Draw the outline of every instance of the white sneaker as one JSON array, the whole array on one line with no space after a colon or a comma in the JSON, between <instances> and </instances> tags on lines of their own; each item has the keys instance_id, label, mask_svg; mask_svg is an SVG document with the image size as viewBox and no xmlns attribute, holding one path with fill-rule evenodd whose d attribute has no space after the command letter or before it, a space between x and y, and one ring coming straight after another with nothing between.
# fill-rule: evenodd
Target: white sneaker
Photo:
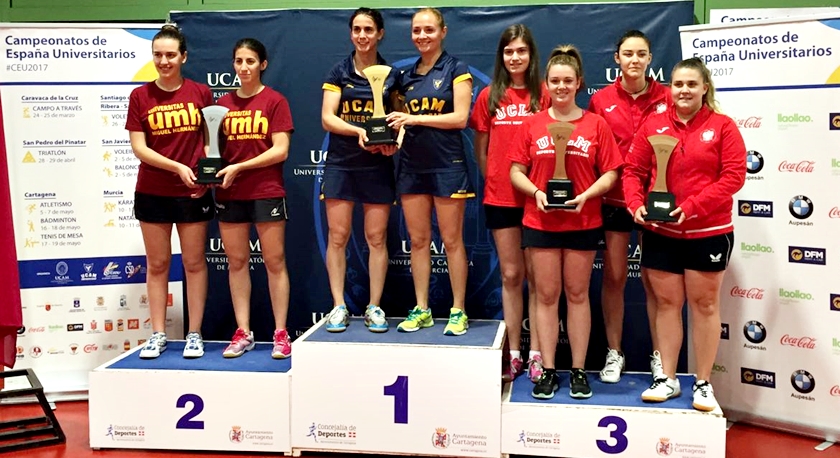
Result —
<instances>
[{"instance_id":1,"label":"white sneaker","mask_svg":"<svg viewBox=\"0 0 840 458\"><path fill-rule=\"evenodd\" d=\"M198 332L191 332L187 334L185 346L183 352L183 358L198 358L204 356L204 346L202 338Z\"/></svg>"},{"instance_id":2,"label":"white sneaker","mask_svg":"<svg viewBox=\"0 0 840 458\"><path fill-rule=\"evenodd\" d=\"M702 380L697 380L693 387L694 394L693 397L693 407L698 410L706 412L710 412L719 409L719 405L714 395L714 391L712 386L709 382Z\"/></svg>"},{"instance_id":3,"label":"white sneaker","mask_svg":"<svg viewBox=\"0 0 840 458\"><path fill-rule=\"evenodd\" d=\"M661 378L667 378L664 373L660 352L658 351L654 351L650 358L650 365L652 377L654 381Z\"/></svg>"},{"instance_id":4,"label":"white sneaker","mask_svg":"<svg viewBox=\"0 0 840 458\"><path fill-rule=\"evenodd\" d=\"M145 359L153 359L159 357L162 352L166 350L167 340L165 333L161 332L154 332L139 353L139 357Z\"/></svg>"},{"instance_id":5,"label":"white sneaker","mask_svg":"<svg viewBox=\"0 0 840 458\"><path fill-rule=\"evenodd\" d=\"M625 367L625 358L621 353L613 349L609 349L607 354L605 366L600 373L600 380L605 383L615 383L619 382L622 373Z\"/></svg>"},{"instance_id":6,"label":"white sneaker","mask_svg":"<svg viewBox=\"0 0 840 458\"><path fill-rule=\"evenodd\" d=\"M663 402L669 399L680 396L681 393L679 381L678 379L670 379L664 376L655 380L650 387L643 392L641 396L642 400L648 402Z\"/></svg>"},{"instance_id":7,"label":"white sneaker","mask_svg":"<svg viewBox=\"0 0 840 458\"><path fill-rule=\"evenodd\" d=\"M371 332L381 333L382 332L387 332L389 324L384 313L380 307L370 304L366 309L364 317L365 324Z\"/></svg>"},{"instance_id":8,"label":"white sneaker","mask_svg":"<svg viewBox=\"0 0 840 458\"><path fill-rule=\"evenodd\" d=\"M328 316L328 320L325 327L328 332L341 332L345 331L349 322L349 312L344 304L339 306L334 307Z\"/></svg>"}]
</instances>

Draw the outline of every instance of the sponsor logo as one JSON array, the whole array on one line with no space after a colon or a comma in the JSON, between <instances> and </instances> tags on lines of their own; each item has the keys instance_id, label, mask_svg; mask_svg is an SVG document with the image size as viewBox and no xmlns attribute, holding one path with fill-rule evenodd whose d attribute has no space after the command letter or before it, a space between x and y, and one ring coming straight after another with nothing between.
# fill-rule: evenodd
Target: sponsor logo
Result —
<instances>
[{"instance_id":1,"label":"sponsor logo","mask_svg":"<svg viewBox=\"0 0 840 458\"><path fill-rule=\"evenodd\" d=\"M769 201L738 200L738 212L739 216L773 218L773 203Z\"/></svg>"},{"instance_id":2,"label":"sponsor logo","mask_svg":"<svg viewBox=\"0 0 840 458\"><path fill-rule=\"evenodd\" d=\"M728 372L726 367L725 366L714 363L713 365L712 372L715 373L726 373Z\"/></svg>"},{"instance_id":3,"label":"sponsor logo","mask_svg":"<svg viewBox=\"0 0 840 458\"><path fill-rule=\"evenodd\" d=\"M813 297L811 293L803 292L799 290L790 291L783 288L779 288L779 296L783 302L787 302L805 300L812 301Z\"/></svg>"},{"instance_id":4,"label":"sponsor logo","mask_svg":"<svg viewBox=\"0 0 840 458\"><path fill-rule=\"evenodd\" d=\"M241 443L244 439L244 433L240 426L232 426L231 430L229 434L229 438L230 442L235 443Z\"/></svg>"},{"instance_id":5,"label":"sponsor logo","mask_svg":"<svg viewBox=\"0 0 840 458\"><path fill-rule=\"evenodd\" d=\"M77 323L73 324L67 324L66 328L68 332L83 331L84 329L84 324L82 323Z\"/></svg>"},{"instance_id":6,"label":"sponsor logo","mask_svg":"<svg viewBox=\"0 0 840 458\"><path fill-rule=\"evenodd\" d=\"M753 320L746 323L743 329L743 333L745 338L750 342L756 344L760 344L766 339L767 335L766 329L763 324L757 321Z\"/></svg>"},{"instance_id":7,"label":"sponsor logo","mask_svg":"<svg viewBox=\"0 0 840 458\"><path fill-rule=\"evenodd\" d=\"M728 323L722 323L721 325L721 329L720 338L723 340L729 340L730 336L730 328Z\"/></svg>"},{"instance_id":8,"label":"sponsor logo","mask_svg":"<svg viewBox=\"0 0 840 458\"><path fill-rule=\"evenodd\" d=\"M124 425L116 425L112 424L107 427L105 435L115 441L141 442L145 441L145 430L144 426Z\"/></svg>"},{"instance_id":9,"label":"sponsor logo","mask_svg":"<svg viewBox=\"0 0 840 458\"><path fill-rule=\"evenodd\" d=\"M55 264L55 272L56 274L53 278L52 283L61 284L65 284L73 282L68 275L69 267L65 261L61 261Z\"/></svg>"},{"instance_id":10,"label":"sponsor logo","mask_svg":"<svg viewBox=\"0 0 840 458\"><path fill-rule=\"evenodd\" d=\"M791 346L799 348L804 348L814 350L816 343L816 339L812 337L807 336L799 337L795 337L785 334L780 340L781 345Z\"/></svg>"},{"instance_id":11,"label":"sponsor logo","mask_svg":"<svg viewBox=\"0 0 840 458\"><path fill-rule=\"evenodd\" d=\"M785 160L779 164L778 169L780 172L803 173L812 173L814 170L815 161L811 161L805 160L797 162L789 162Z\"/></svg>"},{"instance_id":12,"label":"sponsor logo","mask_svg":"<svg viewBox=\"0 0 840 458\"><path fill-rule=\"evenodd\" d=\"M18 359L23 359L25 356L25 350L23 346L16 346L16 353L15 358Z\"/></svg>"},{"instance_id":13,"label":"sponsor logo","mask_svg":"<svg viewBox=\"0 0 840 458\"><path fill-rule=\"evenodd\" d=\"M26 330L26 328L25 326L21 326L21 327L17 329L16 333L20 336L25 334Z\"/></svg>"},{"instance_id":14,"label":"sponsor logo","mask_svg":"<svg viewBox=\"0 0 840 458\"><path fill-rule=\"evenodd\" d=\"M810 394L815 388L815 379L812 374L805 370L797 370L792 373L790 378L791 384L795 391L801 394L801 395L793 394L792 397L802 400L816 401L812 396L800 396Z\"/></svg>"},{"instance_id":15,"label":"sponsor logo","mask_svg":"<svg viewBox=\"0 0 840 458\"><path fill-rule=\"evenodd\" d=\"M762 117L751 116L746 118L741 119L737 118L732 118L735 122L738 127L743 129L754 128L760 128L761 126Z\"/></svg>"},{"instance_id":16,"label":"sponsor logo","mask_svg":"<svg viewBox=\"0 0 840 458\"><path fill-rule=\"evenodd\" d=\"M450 446L451 440L446 428L436 428L432 436L432 443L435 448L441 449L445 449Z\"/></svg>"},{"instance_id":17,"label":"sponsor logo","mask_svg":"<svg viewBox=\"0 0 840 458\"><path fill-rule=\"evenodd\" d=\"M90 353L94 352L98 350L98 347L94 344L88 344L84 346L84 352L86 353Z\"/></svg>"},{"instance_id":18,"label":"sponsor logo","mask_svg":"<svg viewBox=\"0 0 840 458\"><path fill-rule=\"evenodd\" d=\"M813 122L811 116L807 115L802 115L798 113L787 114L777 113L777 122L779 125L779 129L783 130L789 126L786 125L794 124L809 123Z\"/></svg>"},{"instance_id":19,"label":"sponsor logo","mask_svg":"<svg viewBox=\"0 0 840 458\"><path fill-rule=\"evenodd\" d=\"M128 330L135 330L139 329L139 319L128 319L127 322L127 326Z\"/></svg>"},{"instance_id":20,"label":"sponsor logo","mask_svg":"<svg viewBox=\"0 0 840 458\"><path fill-rule=\"evenodd\" d=\"M729 294L733 297L739 297L749 299L759 300L763 299L763 295L765 290L760 288L751 288L747 289L741 288L737 286L733 286Z\"/></svg>"},{"instance_id":21,"label":"sponsor logo","mask_svg":"<svg viewBox=\"0 0 840 458\"><path fill-rule=\"evenodd\" d=\"M833 219L840 218L840 207L835 206L831 209L830 209L828 214L829 218Z\"/></svg>"},{"instance_id":22,"label":"sponsor logo","mask_svg":"<svg viewBox=\"0 0 840 458\"><path fill-rule=\"evenodd\" d=\"M810 217L814 210L813 203L807 196L801 195L797 195L790 200L788 208L791 215L798 220L804 220ZM791 221L791 225L805 225L809 226L813 223L801 221Z\"/></svg>"},{"instance_id":23,"label":"sponsor logo","mask_svg":"<svg viewBox=\"0 0 840 458\"><path fill-rule=\"evenodd\" d=\"M122 277L121 273L119 269L120 265L112 261L110 261L103 270L103 278L107 280L112 280L121 279Z\"/></svg>"},{"instance_id":24,"label":"sponsor logo","mask_svg":"<svg viewBox=\"0 0 840 458\"><path fill-rule=\"evenodd\" d=\"M707 129L701 133L701 141L707 143L709 143L715 140L716 136L715 130L713 129Z\"/></svg>"},{"instance_id":25,"label":"sponsor logo","mask_svg":"<svg viewBox=\"0 0 840 458\"><path fill-rule=\"evenodd\" d=\"M71 343L69 346L71 355L77 355L78 353L78 349L79 345L75 343Z\"/></svg>"},{"instance_id":26,"label":"sponsor logo","mask_svg":"<svg viewBox=\"0 0 840 458\"><path fill-rule=\"evenodd\" d=\"M794 263L798 263L820 265L826 265L826 250L822 248L807 247L789 246L789 262Z\"/></svg>"},{"instance_id":27,"label":"sponsor logo","mask_svg":"<svg viewBox=\"0 0 840 458\"><path fill-rule=\"evenodd\" d=\"M741 367L741 382L744 384L748 384L763 387L775 389L775 373L761 370Z\"/></svg>"},{"instance_id":28,"label":"sponsor logo","mask_svg":"<svg viewBox=\"0 0 840 458\"><path fill-rule=\"evenodd\" d=\"M357 429L355 425L333 424L325 424L312 422L308 429L308 434L304 437L312 437L315 442L320 442L344 444L355 444L357 437ZM248 433L246 430L246 440L248 437Z\"/></svg>"},{"instance_id":29,"label":"sponsor logo","mask_svg":"<svg viewBox=\"0 0 840 458\"><path fill-rule=\"evenodd\" d=\"M672 444L670 443L670 439L666 437L658 439L660 440L656 445L656 451L657 455L664 456L668 456L672 454L673 450Z\"/></svg>"},{"instance_id":30,"label":"sponsor logo","mask_svg":"<svg viewBox=\"0 0 840 458\"><path fill-rule=\"evenodd\" d=\"M840 130L840 113L829 113L829 130Z\"/></svg>"},{"instance_id":31,"label":"sponsor logo","mask_svg":"<svg viewBox=\"0 0 840 458\"><path fill-rule=\"evenodd\" d=\"M94 263L83 263L83 271L81 275L81 281L95 281L98 275L95 271L95 267Z\"/></svg>"},{"instance_id":32,"label":"sponsor logo","mask_svg":"<svg viewBox=\"0 0 840 458\"><path fill-rule=\"evenodd\" d=\"M31 334L34 333L42 333L46 331L46 327L44 326L38 326L36 327L30 327L27 332Z\"/></svg>"},{"instance_id":33,"label":"sponsor logo","mask_svg":"<svg viewBox=\"0 0 840 458\"><path fill-rule=\"evenodd\" d=\"M521 443L523 447L530 448L560 448L561 436L559 433L555 433L542 431L528 431L522 430L518 435L517 443Z\"/></svg>"},{"instance_id":34,"label":"sponsor logo","mask_svg":"<svg viewBox=\"0 0 840 458\"><path fill-rule=\"evenodd\" d=\"M114 328L113 320L109 319L106 319L104 322L104 330L107 332L111 332L115 329Z\"/></svg>"},{"instance_id":35,"label":"sponsor logo","mask_svg":"<svg viewBox=\"0 0 840 458\"><path fill-rule=\"evenodd\" d=\"M831 396L840 397L840 385L835 385L830 389L829 393Z\"/></svg>"},{"instance_id":36,"label":"sponsor logo","mask_svg":"<svg viewBox=\"0 0 840 458\"><path fill-rule=\"evenodd\" d=\"M831 159L831 164L832 174L835 175L840 175L840 159L834 158Z\"/></svg>"},{"instance_id":37,"label":"sponsor logo","mask_svg":"<svg viewBox=\"0 0 840 458\"><path fill-rule=\"evenodd\" d=\"M835 311L840 311L840 294L832 294L834 293L830 294L830 300L829 304L830 306L830 310Z\"/></svg>"},{"instance_id":38,"label":"sponsor logo","mask_svg":"<svg viewBox=\"0 0 840 458\"><path fill-rule=\"evenodd\" d=\"M762 155L758 151L754 151L750 150L752 151L748 151L747 158L747 180L763 180L764 178L757 174L763 169L765 161Z\"/></svg>"},{"instance_id":39,"label":"sponsor logo","mask_svg":"<svg viewBox=\"0 0 840 458\"><path fill-rule=\"evenodd\" d=\"M39 358L43 353L42 348L38 346L34 346L30 348L29 355L33 358Z\"/></svg>"},{"instance_id":40,"label":"sponsor logo","mask_svg":"<svg viewBox=\"0 0 840 458\"><path fill-rule=\"evenodd\" d=\"M127 262L126 267L125 265L124 272L127 278L131 278L137 274L145 272L145 269L141 264L135 265L131 262Z\"/></svg>"}]
</instances>

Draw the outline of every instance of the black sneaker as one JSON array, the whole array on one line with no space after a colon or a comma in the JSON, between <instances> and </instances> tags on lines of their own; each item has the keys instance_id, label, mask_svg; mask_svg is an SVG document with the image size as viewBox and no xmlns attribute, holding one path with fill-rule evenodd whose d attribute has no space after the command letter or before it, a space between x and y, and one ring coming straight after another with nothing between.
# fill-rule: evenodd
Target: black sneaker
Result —
<instances>
[{"instance_id":1,"label":"black sneaker","mask_svg":"<svg viewBox=\"0 0 840 458\"><path fill-rule=\"evenodd\" d=\"M570 372L570 397L578 399L586 399L592 397L592 391L588 383L587 376L583 369L572 369Z\"/></svg>"},{"instance_id":2,"label":"black sneaker","mask_svg":"<svg viewBox=\"0 0 840 458\"><path fill-rule=\"evenodd\" d=\"M559 387L558 378L555 370L546 369L545 371L535 385L532 391L532 397L539 399L545 399L545 400L553 398L555 391L557 391Z\"/></svg>"}]
</instances>

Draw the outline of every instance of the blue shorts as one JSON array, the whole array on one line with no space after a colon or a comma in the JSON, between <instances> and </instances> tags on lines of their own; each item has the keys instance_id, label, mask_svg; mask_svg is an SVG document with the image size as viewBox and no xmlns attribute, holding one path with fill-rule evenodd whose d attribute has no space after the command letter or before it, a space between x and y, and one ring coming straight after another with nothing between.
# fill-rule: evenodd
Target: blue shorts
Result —
<instances>
[{"instance_id":1,"label":"blue shorts","mask_svg":"<svg viewBox=\"0 0 840 458\"><path fill-rule=\"evenodd\" d=\"M395 200L395 183L393 167L389 166L376 169L359 171L335 169L327 166L322 177L321 199L335 199L359 202L365 204L392 204Z\"/></svg>"},{"instance_id":2,"label":"blue shorts","mask_svg":"<svg viewBox=\"0 0 840 458\"><path fill-rule=\"evenodd\" d=\"M460 199L473 198L475 194L472 187L466 170L462 171L431 173L415 173L400 171L397 181L397 191L398 195L409 194L419 194L450 198Z\"/></svg>"}]
</instances>

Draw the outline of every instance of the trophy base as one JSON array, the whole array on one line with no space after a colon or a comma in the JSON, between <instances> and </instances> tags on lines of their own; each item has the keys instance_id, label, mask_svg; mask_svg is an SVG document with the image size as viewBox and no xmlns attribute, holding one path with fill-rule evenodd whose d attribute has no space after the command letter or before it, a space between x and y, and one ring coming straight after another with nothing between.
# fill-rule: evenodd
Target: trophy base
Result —
<instances>
[{"instance_id":1,"label":"trophy base","mask_svg":"<svg viewBox=\"0 0 840 458\"><path fill-rule=\"evenodd\" d=\"M564 202L574 199L575 195L572 181L567 179L550 179L547 184L546 191L547 200L548 204L544 208L551 209L575 209L577 205L567 204Z\"/></svg>"},{"instance_id":2,"label":"trophy base","mask_svg":"<svg viewBox=\"0 0 840 458\"><path fill-rule=\"evenodd\" d=\"M680 218L669 215L669 213L676 209L675 196L671 193L654 191L648 194L646 209L647 209L647 214L644 218L645 221L658 222L676 222Z\"/></svg>"},{"instance_id":3,"label":"trophy base","mask_svg":"<svg viewBox=\"0 0 840 458\"><path fill-rule=\"evenodd\" d=\"M195 183L204 185L219 184L223 183L223 177L216 177L217 173L224 168L224 164L221 158L211 157L200 158L198 165Z\"/></svg>"},{"instance_id":4,"label":"trophy base","mask_svg":"<svg viewBox=\"0 0 840 458\"><path fill-rule=\"evenodd\" d=\"M366 146L385 145L396 145L398 132L388 126L386 118L369 118L365 124L366 133L368 140L365 144Z\"/></svg>"}]
</instances>

